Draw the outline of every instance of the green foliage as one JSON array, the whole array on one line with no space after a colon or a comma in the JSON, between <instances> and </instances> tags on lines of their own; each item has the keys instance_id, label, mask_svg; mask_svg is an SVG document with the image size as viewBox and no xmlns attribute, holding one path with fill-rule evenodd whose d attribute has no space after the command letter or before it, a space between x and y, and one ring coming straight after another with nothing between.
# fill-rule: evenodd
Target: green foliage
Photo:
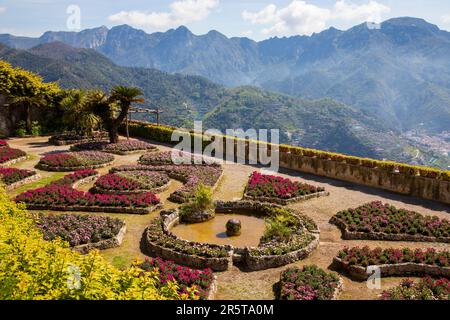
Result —
<instances>
[{"instance_id":1,"label":"green foliage","mask_svg":"<svg viewBox=\"0 0 450 320\"><path fill-rule=\"evenodd\" d=\"M266 219L265 231L262 239L262 243L267 242L274 240L285 242L290 241L292 237L297 231L300 225L299 219L282 209L279 209L277 214L270 218Z\"/></svg>"},{"instance_id":2,"label":"green foliage","mask_svg":"<svg viewBox=\"0 0 450 320\"><path fill-rule=\"evenodd\" d=\"M174 281L162 286L159 281L157 271L145 272L136 267L121 271L106 263L96 250L84 256L69 249L67 244L59 241L48 242L44 240L32 217L22 206L11 202L2 188L0 196L0 300L32 299L36 300L71 299L79 300L84 299L100 300L113 299L117 300L140 299L150 299L154 300L165 299L193 298L193 292L181 296L177 294L178 286Z\"/></svg>"},{"instance_id":3,"label":"green foliage","mask_svg":"<svg viewBox=\"0 0 450 320\"><path fill-rule=\"evenodd\" d=\"M214 209L213 193L211 188L200 183L197 187L193 198L190 203L184 205L180 207L180 211L179 213L181 217L186 216L195 212L200 212L209 211Z\"/></svg>"}]
</instances>

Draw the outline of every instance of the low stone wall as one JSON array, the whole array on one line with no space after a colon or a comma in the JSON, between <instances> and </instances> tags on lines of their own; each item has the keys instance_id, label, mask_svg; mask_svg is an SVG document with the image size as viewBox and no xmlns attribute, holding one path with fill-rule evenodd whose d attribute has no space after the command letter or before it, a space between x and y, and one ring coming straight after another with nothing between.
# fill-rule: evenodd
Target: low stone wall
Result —
<instances>
[{"instance_id":1,"label":"low stone wall","mask_svg":"<svg viewBox=\"0 0 450 320\"><path fill-rule=\"evenodd\" d=\"M206 300L214 300L217 292L217 276L215 275L213 275L213 280L211 284L210 285L207 296L206 295Z\"/></svg>"},{"instance_id":2,"label":"low stone wall","mask_svg":"<svg viewBox=\"0 0 450 320\"><path fill-rule=\"evenodd\" d=\"M26 156L22 156L24 157L21 157L14 159L8 161L0 164L0 167L8 167L20 162L27 160L29 158Z\"/></svg>"},{"instance_id":3,"label":"low stone wall","mask_svg":"<svg viewBox=\"0 0 450 320\"><path fill-rule=\"evenodd\" d=\"M16 182L12 184L6 186L6 191L11 191L20 187L26 184L39 180L42 177L38 174L35 174L35 175L28 177L22 180Z\"/></svg>"},{"instance_id":4,"label":"low stone wall","mask_svg":"<svg viewBox=\"0 0 450 320\"><path fill-rule=\"evenodd\" d=\"M388 234L380 232L367 232L349 231L347 225L337 217L333 216L330 220L330 223L335 225L341 230L342 234L342 238L345 240L370 240L393 241L400 241L423 242L431 242L450 243L450 238L426 236L421 235L399 234Z\"/></svg>"},{"instance_id":5,"label":"low stone wall","mask_svg":"<svg viewBox=\"0 0 450 320\"><path fill-rule=\"evenodd\" d=\"M96 165L91 165L76 167L52 167L44 164L38 163L35 168L45 171L52 172L69 172L81 170L90 169L97 169L106 167L111 165L115 162L113 161L107 163Z\"/></svg>"},{"instance_id":6,"label":"low stone wall","mask_svg":"<svg viewBox=\"0 0 450 320\"><path fill-rule=\"evenodd\" d=\"M31 205L27 204L26 206L28 210L42 210L55 211L82 212L105 213L109 213L132 214L143 215L148 214L163 207L161 204L155 206L144 208L122 207L98 207L92 206L94 207L80 206L59 206L37 205Z\"/></svg>"},{"instance_id":7,"label":"low stone wall","mask_svg":"<svg viewBox=\"0 0 450 320\"><path fill-rule=\"evenodd\" d=\"M330 193L326 191L321 191L323 192L319 192L307 195L297 197L289 199L282 199L274 197L253 197L246 194L244 194L243 198L244 200L248 200L274 203L282 205L287 205L293 203L321 197L330 195Z\"/></svg>"},{"instance_id":8,"label":"low stone wall","mask_svg":"<svg viewBox=\"0 0 450 320\"><path fill-rule=\"evenodd\" d=\"M256 256L251 255L248 248L246 248L243 256L243 260L248 269L252 271L267 270L265 269L275 268L287 265L306 258L308 256L318 247L319 243L319 234L313 234L314 240L306 247L296 251L290 252L286 254L280 255Z\"/></svg>"},{"instance_id":9,"label":"low stone wall","mask_svg":"<svg viewBox=\"0 0 450 320\"><path fill-rule=\"evenodd\" d=\"M77 189L80 185L82 185L94 182L95 181L100 177L100 174L95 174L97 175L90 176L79 180L75 182L72 186L73 189Z\"/></svg>"},{"instance_id":10,"label":"low stone wall","mask_svg":"<svg viewBox=\"0 0 450 320\"><path fill-rule=\"evenodd\" d=\"M443 277L450 278L450 267L443 267L432 265L423 264L415 263L402 263L400 264L393 264L375 265L370 267L379 268L382 277L403 276L422 276L427 275L439 277ZM361 266L350 265L342 261L339 257L334 257L333 263L338 267L344 270L349 273L349 275L358 280L365 281L369 278L370 274L367 273L367 269Z\"/></svg>"},{"instance_id":11,"label":"low stone wall","mask_svg":"<svg viewBox=\"0 0 450 320\"><path fill-rule=\"evenodd\" d=\"M124 225L120 230L116 236L110 239L103 240L95 243L90 243L74 247L72 249L83 254L86 254L95 249L102 250L113 248L117 247L121 245L127 229L126 224L124 224Z\"/></svg>"},{"instance_id":12,"label":"low stone wall","mask_svg":"<svg viewBox=\"0 0 450 320\"><path fill-rule=\"evenodd\" d=\"M156 256L184 265L194 268L210 268L215 271L224 271L234 264L242 264L246 266L250 272L283 266L305 258L319 245L319 237L320 231L310 232L303 227L302 232L307 232L313 236L313 240L304 248L281 255L271 255L253 256L249 253L251 248L236 248L232 246L224 246L205 244L201 244L181 239L169 230L179 223L179 217L177 208L161 212L162 221L162 231L168 236L182 241L188 246L207 245L216 248L223 248L229 251L229 256L225 258L208 258L177 252L171 248L167 248L150 241L148 234L149 230L147 229L145 234L146 246L149 251ZM230 213L255 214L255 208L262 210L262 207L281 208L275 204L246 201L230 202L216 201L216 213ZM264 212L260 214L264 217Z\"/></svg>"},{"instance_id":13,"label":"low stone wall","mask_svg":"<svg viewBox=\"0 0 450 320\"><path fill-rule=\"evenodd\" d=\"M280 167L335 179L354 183L391 191L397 193L441 202L450 204L450 181L441 180L418 176L412 176L395 172L390 172L376 168L365 167L360 165L353 165L348 163L297 155L280 151Z\"/></svg>"}]
</instances>

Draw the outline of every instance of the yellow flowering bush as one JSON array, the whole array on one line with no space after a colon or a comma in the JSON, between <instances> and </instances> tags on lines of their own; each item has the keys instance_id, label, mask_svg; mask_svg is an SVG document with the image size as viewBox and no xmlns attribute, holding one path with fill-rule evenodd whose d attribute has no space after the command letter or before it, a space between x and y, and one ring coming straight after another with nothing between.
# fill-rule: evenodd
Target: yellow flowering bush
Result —
<instances>
[{"instance_id":1,"label":"yellow flowering bush","mask_svg":"<svg viewBox=\"0 0 450 320\"><path fill-rule=\"evenodd\" d=\"M101 257L98 251L94 251L87 255L82 255L69 249L68 244L60 241L46 242L35 225L32 215L26 211L22 205L13 203L7 196L2 186L0 186L0 299L43 300L51 300L55 299L74 300L88 299L99 300L132 300L195 299L195 287L181 296L177 293L178 287L177 282L170 282L164 285L160 283L157 269L146 272L136 266L124 271L120 271L109 264Z\"/></svg>"}]
</instances>

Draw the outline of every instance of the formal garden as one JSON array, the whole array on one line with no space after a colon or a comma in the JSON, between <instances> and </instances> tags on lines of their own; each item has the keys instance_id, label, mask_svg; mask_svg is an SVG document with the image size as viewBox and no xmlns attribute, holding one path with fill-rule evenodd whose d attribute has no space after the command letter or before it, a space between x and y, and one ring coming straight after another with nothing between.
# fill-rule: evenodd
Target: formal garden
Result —
<instances>
[{"instance_id":1,"label":"formal garden","mask_svg":"<svg viewBox=\"0 0 450 320\"><path fill-rule=\"evenodd\" d=\"M223 162L187 152L173 151L168 142L172 129L162 126L133 123L127 128L125 122L131 105L142 102L141 93L137 88L115 87L108 95L98 91L62 90L55 84L45 84L34 74L11 68L8 75L14 80L6 93L12 97L26 95L39 96L59 110L62 120L58 131L50 136L32 135L0 140L0 269L0 299L251 299L316 300L360 299L399 300L417 299L448 300L450 296L450 225L448 204L436 202L291 170L270 174L249 165ZM317 161L350 161L347 157L329 153L322 156L306 149L301 152L283 146L284 157L300 156ZM67 274L61 271L75 266L81 276L81 291L67 285ZM378 268L382 277L382 286L376 289L367 288L366 282L372 268ZM425 170L421 176L435 183L445 183L448 172L433 175ZM371 170L367 160L351 163ZM33 83L33 91L28 93L22 81ZM410 174L403 166L395 175ZM118 134L131 133L132 139ZM25 123L31 123L27 113Z\"/></svg>"}]
</instances>

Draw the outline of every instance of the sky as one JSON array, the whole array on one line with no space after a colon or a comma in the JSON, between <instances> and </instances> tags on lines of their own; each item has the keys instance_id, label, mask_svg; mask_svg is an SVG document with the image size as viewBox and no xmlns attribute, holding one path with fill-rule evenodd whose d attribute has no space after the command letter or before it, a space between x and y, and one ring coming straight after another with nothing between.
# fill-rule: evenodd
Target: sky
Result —
<instances>
[{"instance_id":1,"label":"sky","mask_svg":"<svg viewBox=\"0 0 450 320\"><path fill-rule=\"evenodd\" d=\"M125 24L150 32L164 31L184 25L196 34L204 34L211 30L216 30L229 37L244 36L257 40L261 40L276 36L309 35L325 30L331 26L343 30L364 22L381 22L389 18L406 16L422 18L438 26L442 29L450 31L450 0L444 0L164 0L59 0L0 0L0 33L37 37L46 31L75 31L104 25L109 27Z\"/></svg>"}]
</instances>

